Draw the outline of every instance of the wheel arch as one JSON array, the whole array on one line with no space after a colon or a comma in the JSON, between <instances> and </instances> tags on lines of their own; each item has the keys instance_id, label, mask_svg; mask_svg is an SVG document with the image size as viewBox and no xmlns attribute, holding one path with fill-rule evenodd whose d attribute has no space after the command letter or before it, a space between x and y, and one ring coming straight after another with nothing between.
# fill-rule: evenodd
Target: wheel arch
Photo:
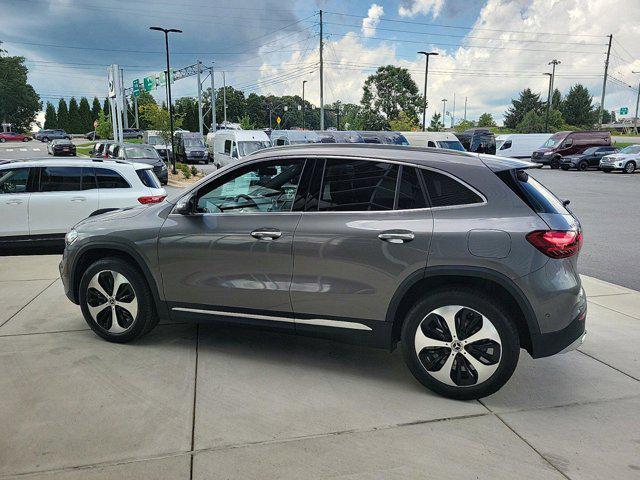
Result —
<instances>
[{"instance_id":1,"label":"wheel arch","mask_svg":"<svg viewBox=\"0 0 640 480\"><path fill-rule=\"evenodd\" d=\"M413 273L401 284L390 302L385 321L392 323L390 343L390 349L394 348L400 337L401 328L407 314L416 301L424 296L426 292L442 287L454 285L484 290L495 298L499 298L507 307L516 321L521 346L531 353L532 349L532 338L540 332L533 309L528 300L519 287L507 276L494 270L480 267L455 266L429 267Z\"/></svg>"}]
</instances>

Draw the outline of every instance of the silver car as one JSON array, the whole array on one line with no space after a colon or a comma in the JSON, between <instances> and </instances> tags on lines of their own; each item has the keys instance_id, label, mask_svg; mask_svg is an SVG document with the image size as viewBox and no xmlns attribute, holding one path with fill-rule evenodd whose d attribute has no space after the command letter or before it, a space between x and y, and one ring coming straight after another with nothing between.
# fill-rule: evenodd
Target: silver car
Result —
<instances>
[{"instance_id":1,"label":"silver car","mask_svg":"<svg viewBox=\"0 0 640 480\"><path fill-rule=\"evenodd\" d=\"M526 172L535 164L511 159L437 149L375 145L317 144L276 148L258 152L203 179L175 199L145 208L132 208L96 216L82 222L69 232L60 269L67 296L80 307L89 326L101 337L112 342L129 342L152 330L160 319L207 321L263 326L298 334L337 339L391 350L401 343L408 368L423 385L443 395L458 399L480 398L498 390L514 373L521 348L537 359L577 347L584 338L587 301L576 268L582 237L580 224L564 204Z\"/></svg>"}]
</instances>

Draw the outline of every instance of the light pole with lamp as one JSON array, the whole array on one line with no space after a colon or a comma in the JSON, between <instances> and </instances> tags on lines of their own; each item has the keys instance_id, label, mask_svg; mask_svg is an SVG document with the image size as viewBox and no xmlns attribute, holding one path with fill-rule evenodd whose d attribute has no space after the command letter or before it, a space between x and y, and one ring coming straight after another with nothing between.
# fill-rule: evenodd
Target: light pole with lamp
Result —
<instances>
[{"instance_id":1,"label":"light pole with lamp","mask_svg":"<svg viewBox=\"0 0 640 480\"><path fill-rule=\"evenodd\" d=\"M417 53L425 55L426 62L425 69L425 76L423 98L423 131L426 131L426 119L427 97L427 80L428 76L429 56L435 56L440 55L436 52L430 52L420 51ZM444 122L444 117L443 120Z\"/></svg>"},{"instance_id":2,"label":"light pole with lamp","mask_svg":"<svg viewBox=\"0 0 640 480\"><path fill-rule=\"evenodd\" d=\"M302 128L304 131L305 127L305 85L307 82L307 80L303 80L302 83Z\"/></svg>"},{"instance_id":3,"label":"light pole with lamp","mask_svg":"<svg viewBox=\"0 0 640 480\"><path fill-rule=\"evenodd\" d=\"M443 131L445 128L445 121L446 105L447 99L442 99L443 104L442 121Z\"/></svg>"}]
</instances>

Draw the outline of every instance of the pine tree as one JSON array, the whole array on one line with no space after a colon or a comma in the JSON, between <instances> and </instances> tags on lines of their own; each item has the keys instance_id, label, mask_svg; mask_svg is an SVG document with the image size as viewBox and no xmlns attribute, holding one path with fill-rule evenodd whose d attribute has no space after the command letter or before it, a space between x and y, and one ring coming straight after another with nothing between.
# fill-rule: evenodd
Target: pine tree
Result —
<instances>
[{"instance_id":1,"label":"pine tree","mask_svg":"<svg viewBox=\"0 0 640 480\"><path fill-rule=\"evenodd\" d=\"M80 133L80 127L79 110L78 103L75 97L71 97L69 104L68 119L68 128L67 133Z\"/></svg>"},{"instance_id":2,"label":"pine tree","mask_svg":"<svg viewBox=\"0 0 640 480\"><path fill-rule=\"evenodd\" d=\"M584 128L590 128L596 121L597 111L593 106L592 102L593 100L587 88L580 84L572 86L564 101L562 102L561 111L567 124Z\"/></svg>"},{"instance_id":3,"label":"pine tree","mask_svg":"<svg viewBox=\"0 0 640 480\"><path fill-rule=\"evenodd\" d=\"M512 105L504 114L504 126L513 129L523 120L525 115L530 111L540 114L542 107L542 103L540 100L540 95L532 92L532 90L527 88L520 93L518 100L512 99Z\"/></svg>"},{"instance_id":4,"label":"pine tree","mask_svg":"<svg viewBox=\"0 0 640 480\"><path fill-rule=\"evenodd\" d=\"M553 92L551 102L551 108L555 110L560 110L562 99L561 93L556 87Z\"/></svg>"},{"instance_id":5,"label":"pine tree","mask_svg":"<svg viewBox=\"0 0 640 480\"><path fill-rule=\"evenodd\" d=\"M79 119L80 133L85 133L93 130L93 123L91 111L88 101L86 97L82 97L79 104Z\"/></svg>"},{"instance_id":6,"label":"pine tree","mask_svg":"<svg viewBox=\"0 0 640 480\"><path fill-rule=\"evenodd\" d=\"M110 115L110 106L108 98L105 98L103 105L103 109L102 109L105 116L105 117L109 117Z\"/></svg>"},{"instance_id":7,"label":"pine tree","mask_svg":"<svg viewBox=\"0 0 640 480\"><path fill-rule=\"evenodd\" d=\"M47 102L45 114L45 118L44 127L46 129L53 129L57 128L57 117L55 107L49 102Z\"/></svg>"},{"instance_id":8,"label":"pine tree","mask_svg":"<svg viewBox=\"0 0 640 480\"><path fill-rule=\"evenodd\" d=\"M59 101L57 112L57 128L62 129L68 132L69 126L69 115L66 100L62 98Z\"/></svg>"},{"instance_id":9,"label":"pine tree","mask_svg":"<svg viewBox=\"0 0 640 480\"><path fill-rule=\"evenodd\" d=\"M93 128L93 126L93 122L97 120L102 109L100 102L97 97L94 97L91 110L91 124ZM92 128L91 128L92 131L94 129Z\"/></svg>"}]
</instances>

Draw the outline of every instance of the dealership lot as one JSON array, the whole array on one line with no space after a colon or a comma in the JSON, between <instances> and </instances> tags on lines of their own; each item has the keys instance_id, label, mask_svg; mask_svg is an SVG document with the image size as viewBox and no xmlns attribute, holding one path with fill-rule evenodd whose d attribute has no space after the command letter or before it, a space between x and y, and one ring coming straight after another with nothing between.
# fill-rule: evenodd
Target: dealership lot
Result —
<instances>
[{"instance_id":1,"label":"dealership lot","mask_svg":"<svg viewBox=\"0 0 640 480\"><path fill-rule=\"evenodd\" d=\"M0 264L0 424L0 476L32 475L38 478L189 478L193 455L193 478L316 478L325 476L407 478L419 476L426 471L470 478L511 478L514 468L525 478L631 478L638 473L638 419L628 414L640 408L639 354L633 347L640 339L640 293L588 277L584 279L589 299L588 340L578 351L533 362L524 352L513 379L499 392L478 402L458 402L439 397L422 388L404 367L399 350L394 353L281 334L190 324L163 324L143 340L126 346L100 341L87 327L78 308L65 298L57 271L58 256L5 257Z\"/></svg>"}]
</instances>

